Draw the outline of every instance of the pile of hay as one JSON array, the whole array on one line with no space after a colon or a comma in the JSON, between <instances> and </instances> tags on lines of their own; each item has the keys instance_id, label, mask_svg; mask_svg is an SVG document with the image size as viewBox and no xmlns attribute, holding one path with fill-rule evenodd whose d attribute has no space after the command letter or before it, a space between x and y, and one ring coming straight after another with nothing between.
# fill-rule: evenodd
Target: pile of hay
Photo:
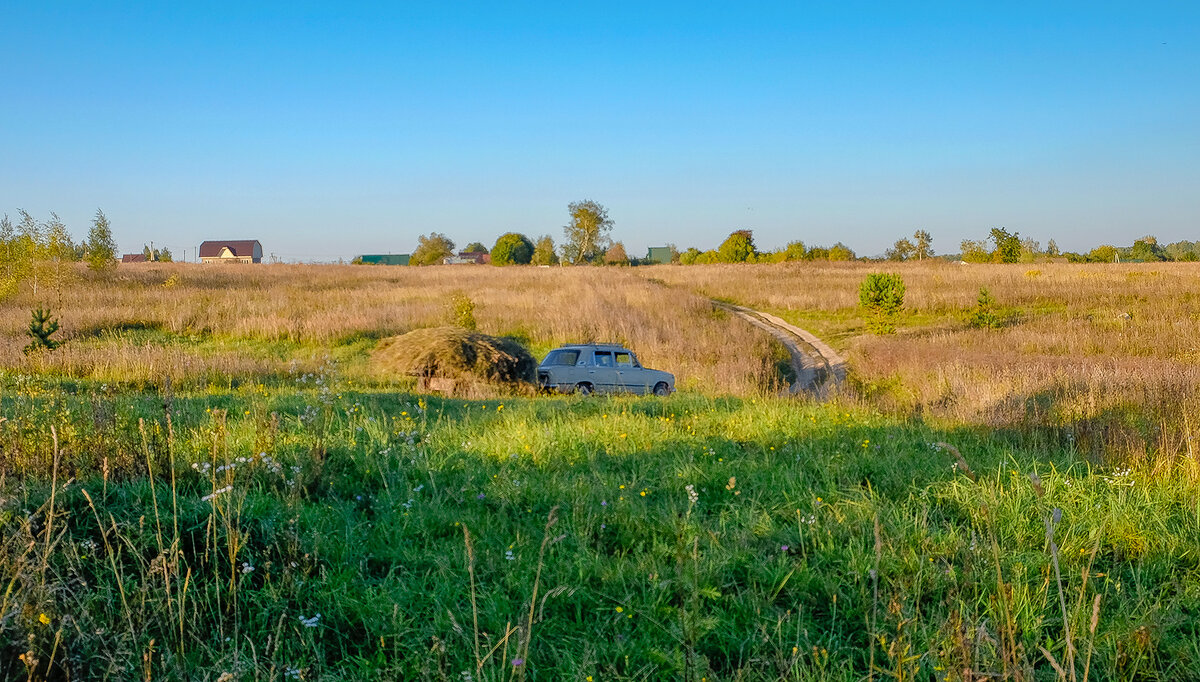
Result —
<instances>
[{"instance_id":1,"label":"pile of hay","mask_svg":"<svg viewBox=\"0 0 1200 682\"><path fill-rule=\"evenodd\" d=\"M507 385L511 387L536 384L536 369L538 362L530 352L514 340L491 336L457 327L437 327L418 329L403 335L382 340L373 355L373 362L383 371L412 375L427 380L438 379Z\"/></svg>"}]
</instances>

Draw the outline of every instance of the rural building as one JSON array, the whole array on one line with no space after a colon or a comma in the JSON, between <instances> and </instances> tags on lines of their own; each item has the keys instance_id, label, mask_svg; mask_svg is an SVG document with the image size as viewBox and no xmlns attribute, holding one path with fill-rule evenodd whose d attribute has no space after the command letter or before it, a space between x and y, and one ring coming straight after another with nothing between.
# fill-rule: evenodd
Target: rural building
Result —
<instances>
[{"instance_id":1,"label":"rural building","mask_svg":"<svg viewBox=\"0 0 1200 682\"><path fill-rule=\"evenodd\" d=\"M256 240L230 240L228 241L204 241L199 248L199 257L202 263L262 263L262 248L260 242Z\"/></svg>"},{"instance_id":2,"label":"rural building","mask_svg":"<svg viewBox=\"0 0 1200 682\"><path fill-rule=\"evenodd\" d=\"M121 263L143 263L148 261L144 253L132 253L130 254L124 254L121 259Z\"/></svg>"},{"instance_id":3,"label":"rural building","mask_svg":"<svg viewBox=\"0 0 1200 682\"><path fill-rule=\"evenodd\" d=\"M660 247L649 247L647 257L647 261L657 264L670 264L672 261L672 249L668 246Z\"/></svg>"},{"instance_id":4,"label":"rural building","mask_svg":"<svg viewBox=\"0 0 1200 682\"><path fill-rule=\"evenodd\" d=\"M488 264L491 262L490 253L483 251L464 251L455 256L451 256L443 259L443 264L451 265L472 264Z\"/></svg>"},{"instance_id":5,"label":"rural building","mask_svg":"<svg viewBox=\"0 0 1200 682\"><path fill-rule=\"evenodd\" d=\"M408 254L371 254L361 256L357 259L359 263L366 265L400 265L404 266L409 265L411 256Z\"/></svg>"}]
</instances>

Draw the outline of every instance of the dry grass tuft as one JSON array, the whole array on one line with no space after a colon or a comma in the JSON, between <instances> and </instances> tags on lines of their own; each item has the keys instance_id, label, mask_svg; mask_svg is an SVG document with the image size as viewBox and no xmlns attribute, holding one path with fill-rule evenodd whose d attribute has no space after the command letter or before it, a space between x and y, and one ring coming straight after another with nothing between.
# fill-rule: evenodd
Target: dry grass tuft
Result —
<instances>
[{"instance_id":1,"label":"dry grass tuft","mask_svg":"<svg viewBox=\"0 0 1200 682\"><path fill-rule=\"evenodd\" d=\"M535 384L537 361L529 351L512 339L491 336L456 327L436 327L415 330L406 334L382 340L373 356L373 362L380 370L427 378L473 379L502 384Z\"/></svg>"}]
</instances>

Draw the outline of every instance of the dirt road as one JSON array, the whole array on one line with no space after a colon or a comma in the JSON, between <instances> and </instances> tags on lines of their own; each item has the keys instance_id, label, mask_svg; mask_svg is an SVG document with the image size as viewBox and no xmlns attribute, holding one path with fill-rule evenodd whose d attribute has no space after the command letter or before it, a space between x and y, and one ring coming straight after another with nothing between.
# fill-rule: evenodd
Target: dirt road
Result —
<instances>
[{"instance_id":1,"label":"dirt road","mask_svg":"<svg viewBox=\"0 0 1200 682\"><path fill-rule=\"evenodd\" d=\"M824 397L837 388L846 379L846 362L840 355L816 336L773 315L741 306L713 300L713 304L738 316L773 335L788 349L797 379L788 389L790 394L808 393Z\"/></svg>"}]
</instances>

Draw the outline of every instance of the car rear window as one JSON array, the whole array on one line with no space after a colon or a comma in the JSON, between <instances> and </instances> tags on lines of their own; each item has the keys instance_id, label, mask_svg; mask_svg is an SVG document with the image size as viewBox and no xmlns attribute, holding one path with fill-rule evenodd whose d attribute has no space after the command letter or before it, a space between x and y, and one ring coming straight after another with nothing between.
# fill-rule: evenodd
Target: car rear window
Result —
<instances>
[{"instance_id":1,"label":"car rear window","mask_svg":"<svg viewBox=\"0 0 1200 682\"><path fill-rule=\"evenodd\" d=\"M576 350L556 350L551 352L542 363L543 365L574 366L577 362L580 351Z\"/></svg>"}]
</instances>

